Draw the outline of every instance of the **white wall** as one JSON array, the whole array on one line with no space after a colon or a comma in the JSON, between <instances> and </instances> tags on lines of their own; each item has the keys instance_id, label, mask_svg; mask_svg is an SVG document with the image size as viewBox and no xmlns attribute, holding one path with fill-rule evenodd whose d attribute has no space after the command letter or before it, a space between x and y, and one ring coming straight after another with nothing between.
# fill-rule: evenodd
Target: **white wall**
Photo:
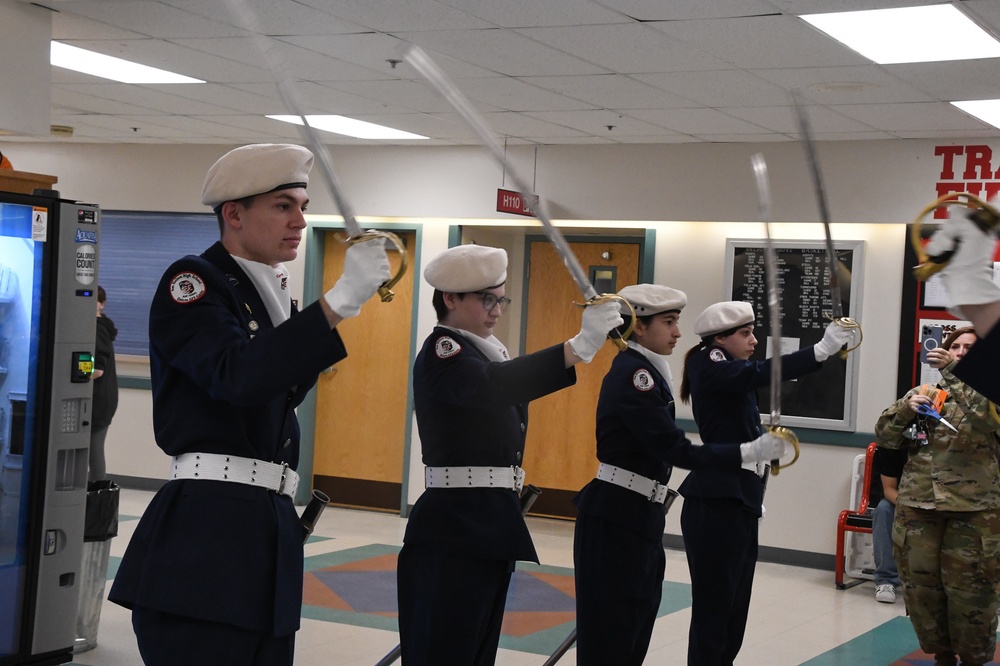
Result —
<instances>
[{"instance_id":1,"label":"white wall","mask_svg":"<svg viewBox=\"0 0 1000 666\"><path fill-rule=\"evenodd\" d=\"M532 149L515 147L509 151L519 168L528 169L551 216L574 228L585 226L606 234L623 227L656 229L655 280L687 291L691 305L682 320L682 333L693 343L692 324L700 308L723 297L725 238L761 238L749 155L762 150L770 168L775 219L782 222L771 231L777 238L818 239L823 235L801 145L792 142L758 145L740 144L604 146L548 146L539 148L536 174ZM866 241L862 321L866 336L860 354L857 431L869 433L880 410L894 399L904 235L904 226L933 198L942 162L934 156L934 146L945 141L826 142L818 147L836 238ZM538 230L535 222L495 212L495 195L503 176L484 151L474 148L335 147L332 152L345 191L359 215L422 219L422 256L425 262L447 247L449 224L463 224L466 237L485 243L510 243L513 274L523 268L523 233ZM62 195L100 203L104 209L204 211L199 202L203 173L228 146L121 145L8 143L3 149L17 169L57 175ZM805 443L801 461L770 484L762 545L833 554L836 516L848 504L852 461L859 449ZM109 472L150 478L165 476L166 460L152 442L149 392L126 390L107 442ZM332 199L314 172L309 212L320 215L336 214ZM417 317L417 340L423 340L435 322L425 281ZM412 504L423 486L415 424L408 499ZM517 350L519 329L513 316L504 335L509 348ZM305 248L291 270L300 296ZM669 518L668 531L679 534L676 509ZM671 362L675 376L680 376L680 353ZM682 407L678 416L690 418L690 410Z\"/></svg>"}]
</instances>

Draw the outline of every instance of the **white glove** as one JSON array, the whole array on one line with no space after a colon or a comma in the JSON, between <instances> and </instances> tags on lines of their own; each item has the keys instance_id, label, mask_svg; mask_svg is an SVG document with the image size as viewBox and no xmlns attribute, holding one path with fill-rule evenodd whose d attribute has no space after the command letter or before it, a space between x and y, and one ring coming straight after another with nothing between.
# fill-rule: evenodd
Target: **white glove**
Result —
<instances>
[{"instance_id":1,"label":"white glove","mask_svg":"<svg viewBox=\"0 0 1000 666\"><path fill-rule=\"evenodd\" d=\"M766 508L763 504L761 507L761 515L758 520L758 528L760 527L763 521L766 516Z\"/></svg>"},{"instance_id":2,"label":"white glove","mask_svg":"<svg viewBox=\"0 0 1000 666\"><path fill-rule=\"evenodd\" d=\"M617 301L610 301L586 307L583 312L581 330L576 336L568 341L574 354L587 363L591 361L603 344L609 332L624 323Z\"/></svg>"},{"instance_id":3,"label":"white glove","mask_svg":"<svg viewBox=\"0 0 1000 666\"><path fill-rule=\"evenodd\" d=\"M336 314L345 319L356 316L365 302L375 293L380 286L391 278L388 257L384 248L385 238L377 238L350 245L345 254L344 271L336 283L324 296L327 303Z\"/></svg>"},{"instance_id":4,"label":"white glove","mask_svg":"<svg viewBox=\"0 0 1000 666\"><path fill-rule=\"evenodd\" d=\"M929 256L935 257L950 251L955 252L940 274L953 306L989 303L1000 299L1000 288L992 281L993 251L996 239L995 233L983 231L970 220L960 216L947 221L933 235L925 248Z\"/></svg>"},{"instance_id":5,"label":"white glove","mask_svg":"<svg viewBox=\"0 0 1000 666\"><path fill-rule=\"evenodd\" d=\"M743 463L752 463L769 461L781 458L785 452L786 444L785 440L770 433L765 434L750 442L744 443L740 445L741 458Z\"/></svg>"},{"instance_id":6,"label":"white glove","mask_svg":"<svg viewBox=\"0 0 1000 666\"><path fill-rule=\"evenodd\" d=\"M850 329L846 329L835 322L831 322L827 327L821 340L814 347L814 352L817 362L822 362L834 354L840 351L841 348L852 341L853 337Z\"/></svg>"}]
</instances>

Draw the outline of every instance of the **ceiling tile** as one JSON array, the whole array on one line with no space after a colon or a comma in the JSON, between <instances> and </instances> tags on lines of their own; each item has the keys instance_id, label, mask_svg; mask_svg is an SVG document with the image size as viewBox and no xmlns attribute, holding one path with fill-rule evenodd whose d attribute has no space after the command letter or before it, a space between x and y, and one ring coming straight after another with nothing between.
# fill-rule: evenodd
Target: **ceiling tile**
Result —
<instances>
[{"instance_id":1,"label":"ceiling tile","mask_svg":"<svg viewBox=\"0 0 1000 666\"><path fill-rule=\"evenodd\" d=\"M683 21L687 20L753 16L774 13L775 7L765 0L671 0L667 2L660 0L597 0L600 4L618 11L642 21Z\"/></svg>"},{"instance_id":2,"label":"ceiling tile","mask_svg":"<svg viewBox=\"0 0 1000 666\"><path fill-rule=\"evenodd\" d=\"M753 70L753 74L772 82L785 89L798 91L807 99L823 104L926 102L938 99L893 75L885 68L871 64L863 66L829 67L812 67Z\"/></svg>"},{"instance_id":3,"label":"ceiling tile","mask_svg":"<svg viewBox=\"0 0 1000 666\"><path fill-rule=\"evenodd\" d=\"M494 0L437 0L442 3L484 20L496 26L508 28L605 24L631 22L630 18L595 2L581 2L577 0L512 0L501 2Z\"/></svg>"},{"instance_id":4,"label":"ceiling tile","mask_svg":"<svg viewBox=\"0 0 1000 666\"><path fill-rule=\"evenodd\" d=\"M693 108L663 110L641 110L629 111L630 115L676 132L693 135L710 133L745 134L765 133L767 129L725 114L713 109Z\"/></svg>"},{"instance_id":5,"label":"ceiling tile","mask_svg":"<svg viewBox=\"0 0 1000 666\"><path fill-rule=\"evenodd\" d=\"M334 16L329 12L310 7L296 0L270 0L254 2L250 0L160 0L164 3L195 15L205 17L254 32L272 36L305 35L336 35L366 31L363 26ZM250 14L242 11L245 7L250 7Z\"/></svg>"},{"instance_id":6,"label":"ceiling tile","mask_svg":"<svg viewBox=\"0 0 1000 666\"><path fill-rule=\"evenodd\" d=\"M396 0L338 0L334 6L329 0L299 0L303 4L329 12L335 16L358 24L376 31L391 32L398 32L406 30L475 30L491 27L490 24L469 14L434 0L407 0L403 3Z\"/></svg>"},{"instance_id":7,"label":"ceiling tile","mask_svg":"<svg viewBox=\"0 0 1000 666\"><path fill-rule=\"evenodd\" d=\"M856 119L873 128L888 131L927 130L980 130L989 126L949 104L938 102L915 104L851 105L838 105L829 107L835 111Z\"/></svg>"},{"instance_id":8,"label":"ceiling tile","mask_svg":"<svg viewBox=\"0 0 1000 666\"><path fill-rule=\"evenodd\" d=\"M638 74L635 78L663 90L667 91L697 104L711 107L732 106L767 106L788 103L788 91L747 71L728 69L730 70L699 72L682 72L651 74Z\"/></svg>"},{"instance_id":9,"label":"ceiling tile","mask_svg":"<svg viewBox=\"0 0 1000 666\"><path fill-rule=\"evenodd\" d=\"M644 112L636 112L631 116L626 116L613 111L605 110L591 110L589 111L575 111L556 113L529 113L530 116L554 123L563 124L586 134L600 136L606 135L614 137L615 133L625 135L655 135L665 133L664 127L648 122L644 122L638 115Z\"/></svg>"},{"instance_id":10,"label":"ceiling tile","mask_svg":"<svg viewBox=\"0 0 1000 666\"><path fill-rule=\"evenodd\" d=\"M978 99L991 99L1000 97L1000 59L984 59L980 60L890 65L885 66L886 71L939 100L948 101L956 101Z\"/></svg>"},{"instance_id":11,"label":"ceiling tile","mask_svg":"<svg viewBox=\"0 0 1000 666\"><path fill-rule=\"evenodd\" d=\"M112 2L96 0L73 0L69 1L45 2L55 9L95 20L100 23L111 25L149 37L165 39L240 35L246 32L224 21L214 21L203 16L162 3L148 0L120 0Z\"/></svg>"},{"instance_id":12,"label":"ceiling tile","mask_svg":"<svg viewBox=\"0 0 1000 666\"><path fill-rule=\"evenodd\" d=\"M732 67L724 61L643 24L634 23L596 26L557 28L522 29L517 32L536 41L609 70L623 73L693 71L723 69Z\"/></svg>"},{"instance_id":13,"label":"ceiling tile","mask_svg":"<svg viewBox=\"0 0 1000 666\"><path fill-rule=\"evenodd\" d=\"M774 107L728 107L720 110L729 115L775 132L787 134L798 134L798 121L791 107L787 106L778 106ZM823 106L807 106L806 111L810 126L814 132L828 132L871 131L870 127L859 121L833 111Z\"/></svg>"},{"instance_id":14,"label":"ceiling tile","mask_svg":"<svg viewBox=\"0 0 1000 666\"><path fill-rule=\"evenodd\" d=\"M691 105L691 101L644 83L640 80L620 74L551 77L523 77L523 81L599 107L635 109L646 108L671 108Z\"/></svg>"},{"instance_id":15,"label":"ceiling tile","mask_svg":"<svg viewBox=\"0 0 1000 666\"><path fill-rule=\"evenodd\" d=\"M427 50L432 59L436 53L441 53L495 72L511 76L588 74L603 73L607 70L533 41L515 32L497 29L462 31L402 32L400 37Z\"/></svg>"},{"instance_id":16,"label":"ceiling tile","mask_svg":"<svg viewBox=\"0 0 1000 666\"><path fill-rule=\"evenodd\" d=\"M794 67L807 67L867 64L869 61L818 31L800 19L787 16L763 16L738 19L725 19L673 22L653 22L648 25L695 48L743 69Z\"/></svg>"}]
</instances>

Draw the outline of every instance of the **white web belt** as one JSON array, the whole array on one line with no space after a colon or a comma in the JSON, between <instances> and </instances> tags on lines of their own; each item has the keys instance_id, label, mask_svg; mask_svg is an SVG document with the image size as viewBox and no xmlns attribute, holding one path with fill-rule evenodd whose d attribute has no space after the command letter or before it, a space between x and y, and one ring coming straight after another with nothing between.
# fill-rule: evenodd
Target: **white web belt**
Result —
<instances>
[{"instance_id":1,"label":"white web belt","mask_svg":"<svg viewBox=\"0 0 1000 666\"><path fill-rule=\"evenodd\" d=\"M524 478L524 470L517 466L503 467L492 467L478 466L468 467L450 466L448 467L425 467L425 488L468 488L472 487L503 488L520 492L523 486Z\"/></svg>"},{"instance_id":2,"label":"white web belt","mask_svg":"<svg viewBox=\"0 0 1000 666\"><path fill-rule=\"evenodd\" d=\"M299 483L299 475L286 464L273 463L254 459L220 454L198 453L187 453L172 457L171 479L192 479L224 481L262 487L293 498Z\"/></svg>"},{"instance_id":3,"label":"white web belt","mask_svg":"<svg viewBox=\"0 0 1000 666\"><path fill-rule=\"evenodd\" d=\"M613 465L601 463L596 478L627 489L637 493L654 503L663 504L668 495L668 486L657 481L637 474Z\"/></svg>"}]
</instances>

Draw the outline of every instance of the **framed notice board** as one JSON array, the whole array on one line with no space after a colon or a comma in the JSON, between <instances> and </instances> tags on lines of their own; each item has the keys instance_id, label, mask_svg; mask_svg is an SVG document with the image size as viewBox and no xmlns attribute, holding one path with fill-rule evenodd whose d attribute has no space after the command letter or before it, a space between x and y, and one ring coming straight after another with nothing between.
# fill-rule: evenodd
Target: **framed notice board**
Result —
<instances>
[{"instance_id":1,"label":"framed notice board","mask_svg":"<svg viewBox=\"0 0 1000 666\"><path fill-rule=\"evenodd\" d=\"M832 312L829 286L829 265L824 241L774 241L778 262L778 285L781 296L781 348L777 355L792 352L819 342L830 320L825 316ZM858 357L862 347L848 355L847 361L835 356L824 362L820 370L782 384L782 425L832 430L855 431ZM756 319L754 333L759 342L750 360L761 361L774 355L768 304L766 278L765 243L763 239L727 239L726 282L728 299L752 303ZM864 241L834 241L844 317L856 318L860 311L863 280ZM769 423L770 403L770 386L757 390L763 424Z\"/></svg>"}]
</instances>

